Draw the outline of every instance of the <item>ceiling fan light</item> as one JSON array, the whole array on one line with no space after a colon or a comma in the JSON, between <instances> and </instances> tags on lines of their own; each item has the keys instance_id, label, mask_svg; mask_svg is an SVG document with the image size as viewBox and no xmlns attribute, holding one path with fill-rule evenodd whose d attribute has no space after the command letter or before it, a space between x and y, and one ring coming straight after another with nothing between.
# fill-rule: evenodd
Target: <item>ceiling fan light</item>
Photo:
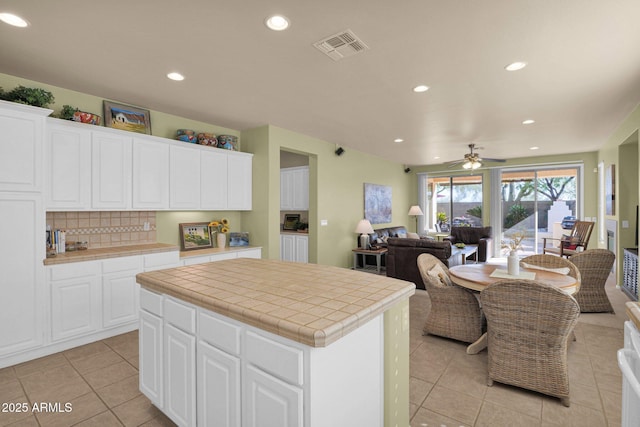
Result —
<instances>
[{"instance_id":1,"label":"ceiling fan light","mask_svg":"<svg viewBox=\"0 0 640 427\"><path fill-rule=\"evenodd\" d=\"M470 162L466 162L462 165L464 169L472 169L472 163Z\"/></svg>"},{"instance_id":2,"label":"ceiling fan light","mask_svg":"<svg viewBox=\"0 0 640 427\"><path fill-rule=\"evenodd\" d=\"M480 168L482 164L479 162L472 162L471 165L471 169L474 170Z\"/></svg>"}]
</instances>

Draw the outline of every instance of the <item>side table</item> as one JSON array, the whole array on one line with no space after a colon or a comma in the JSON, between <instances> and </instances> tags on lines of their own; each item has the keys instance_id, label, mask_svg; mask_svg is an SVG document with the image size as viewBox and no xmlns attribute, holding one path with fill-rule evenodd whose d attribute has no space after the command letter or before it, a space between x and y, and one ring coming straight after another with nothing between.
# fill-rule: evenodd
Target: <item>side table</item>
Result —
<instances>
[{"instance_id":1,"label":"side table","mask_svg":"<svg viewBox=\"0 0 640 427\"><path fill-rule=\"evenodd\" d=\"M382 256L386 254L389 251L385 248L372 250L360 248L352 249L353 255L353 270L358 270L358 255L363 255L363 271L366 264L366 255L372 255L376 257L376 263L377 273L380 274L381 270L381 262Z\"/></svg>"}]
</instances>

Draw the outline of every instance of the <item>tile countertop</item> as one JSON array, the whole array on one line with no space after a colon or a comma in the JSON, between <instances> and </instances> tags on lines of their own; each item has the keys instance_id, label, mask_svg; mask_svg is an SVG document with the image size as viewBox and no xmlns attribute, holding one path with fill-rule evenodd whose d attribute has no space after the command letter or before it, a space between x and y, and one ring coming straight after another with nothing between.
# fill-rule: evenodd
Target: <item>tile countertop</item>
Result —
<instances>
[{"instance_id":1,"label":"tile countertop","mask_svg":"<svg viewBox=\"0 0 640 427\"><path fill-rule=\"evenodd\" d=\"M51 265L111 258L138 255L149 254L173 251L178 251L180 247L170 244L155 243L151 244L147 244L120 246L115 247L80 250L58 254L54 257L44 259L44 265Z\"/></svg>"},{"instance_id":2,"label":"tile countertop","mask_svg":"<svg viewBox=\"0 0 640 427\"><path fill-rule=\"evenodd\" d=\"M626 313L630 319L636 326L640 330L640 302L625 302Z\"/></svg>"},{"instance_id":3,"label":"tile countertop","mask_svg":"<svg viewBox=\"0 0 640 427\"><path fill-rule=\"evenodd\" d=\"M241 258L137 274L137 280L143 287L156 292L166 294L259 328L313 347L323 347L327 346L415 293L415 287L413 283L378 275L325 265L307 264L261 259Z\"/></svg>"}]
</instances>

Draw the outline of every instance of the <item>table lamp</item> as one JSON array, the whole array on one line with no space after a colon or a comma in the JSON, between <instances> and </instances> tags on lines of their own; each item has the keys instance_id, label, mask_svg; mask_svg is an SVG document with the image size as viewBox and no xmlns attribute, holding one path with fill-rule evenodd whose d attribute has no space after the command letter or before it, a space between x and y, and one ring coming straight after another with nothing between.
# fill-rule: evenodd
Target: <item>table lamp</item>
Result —
<instances>
[{"instance_id":1,"label":"table lamp","mask_svg":"<svg viewBox=\"0 0 640 427\"><path fill-rule=\"evenodd\" d=\"M418 232L418 216L422 216L424 215L419 205L415 205L410 207L410 209L408 213L409 216L413 216L415 217L416 225L416 232Z\"/></svg>"},{"instance_id":2,"label":"table lamp","mask_svg":"<svg viewBox=\"0 0 640 427\"><path fill-rule=\"evenodd\" d=\"M359 239L360 247L364 249L369 249L370 247L369 238L369 234L374 232L371 224L368 219L363 219L359 221L359 222L354 232L361 234Z\"/></svg>"}]
</instances>

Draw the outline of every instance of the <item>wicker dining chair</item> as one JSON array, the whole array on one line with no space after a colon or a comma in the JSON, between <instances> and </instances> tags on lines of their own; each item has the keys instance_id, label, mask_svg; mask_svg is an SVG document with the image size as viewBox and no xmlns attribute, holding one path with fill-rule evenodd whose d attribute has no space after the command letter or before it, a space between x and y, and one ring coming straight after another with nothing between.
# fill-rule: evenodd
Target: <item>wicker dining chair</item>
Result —
<instances>
[{"instance_id":1,"label":"wicker dining chair","mask_svg":"<svg viewBox=\"0 0 640 427\"><path fill-rule=\"evenodd\" d=\"M581 275L579 270L575 264L568 259L547 254L538 254L536 255L531 255L520 260L521 264L526 264L539 267L546 269L563 269L569 268L568 275L576 279L578 283L578 291L581 285Z\"/></svg>"},{"instance_id":2,"label":"wicker dining chair","mask_svg":"<svg viewBox=\"0 0 640 427\"><path fill-rule=\"evenodd\" d=\"M569 338L577 322L581 310L573 297L555 287L537 281L525 280L503 280L487 287L480 295L482 306L487 320L488 374L488 385L492 385L494 381L535 391L560 398L564 406L569 406L569 379L567 361L567 348Z\"/></svg>"},{"instance_id":3,"label":"wicker dining chair","mask_svg":"<svg viewBox=\"0 0 640 427\"><path fill-rule=\"evenodd\" d=\"M579 291L574 296L580 306L581 312L607 312L614 313L614 310L608 297L605 290L605 284L615 262L615 254L607 249L591 249L572 256L568 259L579 269L581 276L581 285Z\"/></svg>"},{"instance_id":4,"label":"wicker dining chair","mask_svg":"<svg viewBox=\"0 0 640 427\"><path fill-rule=\"evenodd\" d=\"M446 266L438 259L430 254L420 254L417 260L418 268L431 302L431 308L423 328L424 333L445 337L468 343L474 342L483 335L484 318L477 298L472 292L452 283Z\"/></svg>"}]
</instances>

